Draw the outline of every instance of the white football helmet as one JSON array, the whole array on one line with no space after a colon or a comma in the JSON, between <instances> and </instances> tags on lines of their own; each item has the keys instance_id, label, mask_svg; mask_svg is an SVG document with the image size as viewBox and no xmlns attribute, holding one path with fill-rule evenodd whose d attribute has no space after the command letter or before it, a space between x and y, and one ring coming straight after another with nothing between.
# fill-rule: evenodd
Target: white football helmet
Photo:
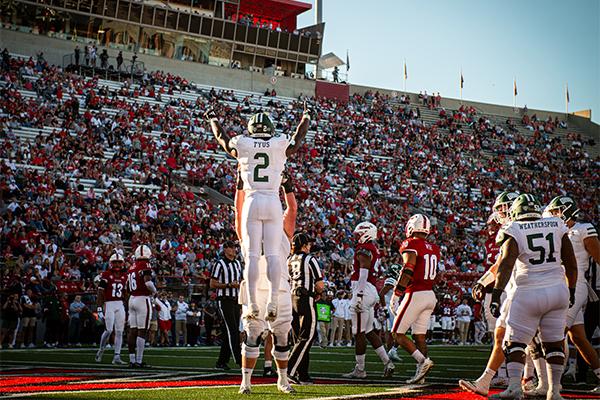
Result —
<instances>
[{"instance_id":1,"label":"white football helmet","mask_svg":"<svg viewBox=\"0 0 600 400\"><path fill-rule=\"evenodd\" d=\"M153 256L149 247L145 245L140 245L135 249L134 254L134 259L136 260L145 259L147 260L149 259Z\"/></svg>"},{"instance_id":2,"label":"white football helmet","mask_svg":"<svg viewBox=\"0 0 600 400\"><path fill-rule=\"evenodd\" d=\"M373 224L369 222L362 222L355 227L354 234L359 235L359 243L365 243L369 241L376 240L377 238L377 227Z\"/></svg>"},{"instance_id":3,"label":"white football helmet","mask_svg":"<svg viewBox=\"0 0 600 400\"><path fill-rule=\"evenodd\" d=\"M416 232L421 232L427 234L429 234L431 230L431 226L430 221L428 217L422 214L416 214L411 216L406 225L406 236L410 237Z\"/></svg>"},{"instance_id":4,"label":"white football helmet","mask_svg":"<svg viewBox=\"0 0 600 400\"><path fill-rule=\"evenodd\" d=\"M117 262L119 261L124 262L124 258L119 254L118 253L114 253L110 258L109 262L112 264L113 262Z\"/></svg>"}]
</instances>

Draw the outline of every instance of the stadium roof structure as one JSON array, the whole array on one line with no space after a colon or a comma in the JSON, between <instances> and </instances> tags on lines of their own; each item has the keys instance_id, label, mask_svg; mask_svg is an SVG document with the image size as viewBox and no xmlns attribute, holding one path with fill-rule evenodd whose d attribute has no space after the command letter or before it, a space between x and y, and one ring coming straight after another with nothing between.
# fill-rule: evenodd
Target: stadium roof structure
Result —
<instances>
[{"instance_id":1,"label":"stadium roof structure","mask_svg":"<svg viewBox=\"0 0 600 400\"><path fill-rule=\"evenodd\" d=\"M338 56L331 52L328 53L320 57L319 62L319 68L324 69L328 69L343 65L345 64Z\"/></svg>"}]
</instances>

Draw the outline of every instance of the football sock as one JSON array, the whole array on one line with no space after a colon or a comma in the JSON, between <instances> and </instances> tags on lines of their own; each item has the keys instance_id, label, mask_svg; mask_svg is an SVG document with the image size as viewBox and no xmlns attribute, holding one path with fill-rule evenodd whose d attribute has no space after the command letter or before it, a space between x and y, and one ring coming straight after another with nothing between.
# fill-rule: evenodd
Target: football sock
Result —
<instances>
[{"instance_id":1,"label":"football sock","mask_svg":"<svg viewBox=\"0 0 600 400\"><path fill-rule=\"evenodd\" d=\"M499 378L504 378L508 377L507 370L506 362L503 362L497 372Z\"/></svg>"},{"instance_id":2,"label":"football sock","mask_svg":"<svg viewBox=\"0 0 600 400\"><path fill-rule=\"evenodd\" d=\"M384 364L387 364L390 360L388 355L386 351L384 346L383 345L374 350Z\"/></svg>"},{"instance_id":3,"label":"football sock","mask_svg":"<svg viewBox=\"0 0 600 400\"><path fill-rule=\"evenodd\" d=\"M105 330L102 334L100 342L100 348L103 352L104 351L108 342L110 338L111 334L108 330Z\"/></svg>"},{"instance_id":4,"label":"football sock","mask_svg":"<svg viewBox=\"0 0 600 400\"><path fill-rule=\"evenodd\" d=\"M260 276L258 262L259 264L259 257L255 256L248 256L249 260L247 268L247 272L248 276L246 282L248 291L247 295L249 304L256 304L257 302L256 295L257 297L257 283Z\"/></svg>"},{"instance_id":5,"label":"football sock","mask_svg":"<svg viewBox=\"0 0 600 400\"><path fill-rule=\"evenodd\" d=\"M423 363L423 362L426 358L417 348L411 355L419 364Z\"/></svg>"},{"instance_id":6,"label":"football sock","mask_svg":"<svg viewBox=\"0 0 600 400\"><path fill-rule=\"evenodd\" d=\"M514 387L518 386L520 389L521 380L523 373L524 368L524 364L517 362L507 362L507 369L509 380L509 386Z\"/></svg>"},{"instance_id":7,"label":"football sock","mask_svg":"<svg viewBox=\"0 0 600 400\"><path fill-rule=\"evenodd\" d=\"M122 348L123 338L123 333L116 330L115 335L114 352L115 356L120 354Z\"/></svg>"},{"instance_id":8,"label":"football sock","mask_svg":"<svg viewBox=\"0 0 600 400\"><path fill-rule=\"evenodd\" d=\"M561 383L561 378L564 371L564 364L554 364L547 362L547 371L548 377L549 391L555 393L560 392L561 388L562 388Z\"/></svg>"},{"instance_id":9,"label":"football sock","mask_svg":"<svg viewBox=\"0 0 600 400\"><path fill-rule=\"evenodd\" d=\"M251 378L253 370L253 368L242 368L242 386L250 387L251 385Z\"/></svg>"},{"instance_id":10,"label":"football sock","mask_svg":"<svg viewBox=\"0 0 600 400\"><path fill-rule=\"evenodd\" d=\"M538 379L538 388L547 388L548 386L548 378L546 361L545 359L540 357L541 358L535 359L533 361L537 373Z\"/></svg>"},{"instance_id":11,"label":"football sock","mask_svg":"<svg viewBox=\"0 0 600 400\"><path fill-rule=\"evenodd\" d=\"M496 373L497 372L489 368L486 368L484 372L476 381L480 383L487 388L489 388L491 381Z\"/></svg>"},{"instance_id":12,"label":"football sock","mask_svg":"<svg viewBox=\"0 0 600 400\"><path fill-rule=\"evenodd\" d=\"M523 378L526 379L533 378L535 369L533 362L529 354L526 354L526 360L525 365Z\"/></svg>"},{"instance_id":13,"label":"football sock","mask_svg":"<svg viewBox=\"0 0 600 400\"><path fill-rule=\"evenodd\" d=\"M277 304L281 278L281 267L280 257L276 255L276 256L266 256L267 264L267 279L269 280L270 284L271 291L269 297L269 302L272 303Z\"/></svg>"},{"instance_id":14,"label":"football sock","mask_svg":"<svg viewBox=\"0 0 600 400\"><path fill-rule=\"evenodd\" d=\"M264 365L265 368L269 368L272 367L272 361L270 360L265 360Z\"/></svg>"},{"instance_id":15,"label":"football sock","mask_svg":"<svg viewBox=\"0 0 600 400\"><path fill-rule=\"evenodd\" d=\"M138 363L142 363L144 350L145 348L145 339L141 337L138 336L136 339L136 362Z\"/></svg>"},{"instance_id":16,"label":"football sock","mask_svg":"<svg viewBox=\"0 0 600 400\"><path fill-rule=\"evenodd\" d=\"M359 370L365 370L365 361L366 355L364 354L360 355L356 355L355 357L356 361L356 365Z\"/></svg>"},{"instance_id":17,"label":"football sock","mask_svg":"<svg viewBox=\"0 0 600 400\"><path fill-rule=\"evenodd\" d=\"M287 376L287 367L285 368L279 368L277 369L278 373L278 377L277 384L281 386L285 386L289 385L288 379Z\"/></svg>"},{"instance_id":18,"label":"football sock","mask_svg":"<svg viewBox=\"0 0 600 400\"><path fill-rule=\"evenodd\" d=\"M136 361L136 357L135 353L129 353L129 357L130 363L135 363Z\"/></svg>"}]
</instances>

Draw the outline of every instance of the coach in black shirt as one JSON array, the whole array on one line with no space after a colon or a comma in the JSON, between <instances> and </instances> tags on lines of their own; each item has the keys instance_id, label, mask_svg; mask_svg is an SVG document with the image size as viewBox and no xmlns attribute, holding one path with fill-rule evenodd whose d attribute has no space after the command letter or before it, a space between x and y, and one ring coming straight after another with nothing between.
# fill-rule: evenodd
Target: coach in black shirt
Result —
<instances>
[{"instance_id":1,"label":"coach in black shirt","mask_svg":"<svg viewBox=\"0 0 600 400\"><path fill-rule=\"evenodd\" d=\"M311 346L316 334L316 328L317 324L315 298L319 296L323 290L324 285L321 270L317 259L310 253L313 240L306 233L297 233L292 240L292 254L288 259L288 267L291 281L293 314L292 331L294 346L290 354L288 371L292 382L300 384L308 384L312 383L309 373L309 355Z\"/></svg>"},{"instance_id":2,"label":"coach in black shirt","mask_svg":"<svg viewBox=\"0 0 600 400\"><path fill-rule=\"evenodd\" d=\"M211 274L210 287L217 290L217 303L224 322L226 336L222 342L219 357L215 367L226 370L230 369L227 364L232 354L237 365L241 365L241 350L239 336L239 331L241 308L238 303L239 285L242 279L242 270L240 262L236 259L237 253L237 245L232 241L228 241L223 244L223 256L215 263Z\"/></svg>"}]
</instances>

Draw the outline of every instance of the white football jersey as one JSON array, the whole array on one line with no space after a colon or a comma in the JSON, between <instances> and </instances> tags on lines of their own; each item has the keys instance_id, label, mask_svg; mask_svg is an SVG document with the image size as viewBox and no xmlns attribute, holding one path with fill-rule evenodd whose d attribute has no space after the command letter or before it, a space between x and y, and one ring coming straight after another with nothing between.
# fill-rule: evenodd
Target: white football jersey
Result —
<instances>
[{"instance_id":1,"label":"white football jersey","mask_svg":"<svg viewBox=\"0 0 600 400\"><path fill-rule=\"evenodd\" d=\"M500 231L501 234L510 236L515 239L518 246L519 254L513 271L516 288L537 288L554 286L562 283L566 285L566 281L564 269L561 264L561 249L562 237L568 232L568 228L560 218L553 217L530 221L514 221L502 227Z\"/></svg>"},{"instance_id":2,"label":"white football jersey","mask_svg":"<svg viewBox=\"0 0 600 400\"><path fill-rule=\"evenodd\" d=\"M231 139L229 143L230 147L236 150L237 154L237 159L239 164L240 176L243 182L243 190L249 191L273 192L278 193L280 188L282 177L287 157L286 151L291 142L291 137L288 135L280 135L278 134L267 140L257 138L253 138L247 135L238 135Z\"/></svg>"},{"instance_id":3,"label":"white football jersey","mask_svg":"<svg viewBox=\"0 0 600 400\"><path fill-rule=\"evenodd\" d=\"M585 283L586 280L585 275L590 265L590 256L584 245L584 239L591 237L597 237L598 233L593 225L589 223L584 223L578 222L569 229L568 235L571 241L577 262L578 270L578 278L577 276L578 283Z\"/></svg>"}]
</instances>

